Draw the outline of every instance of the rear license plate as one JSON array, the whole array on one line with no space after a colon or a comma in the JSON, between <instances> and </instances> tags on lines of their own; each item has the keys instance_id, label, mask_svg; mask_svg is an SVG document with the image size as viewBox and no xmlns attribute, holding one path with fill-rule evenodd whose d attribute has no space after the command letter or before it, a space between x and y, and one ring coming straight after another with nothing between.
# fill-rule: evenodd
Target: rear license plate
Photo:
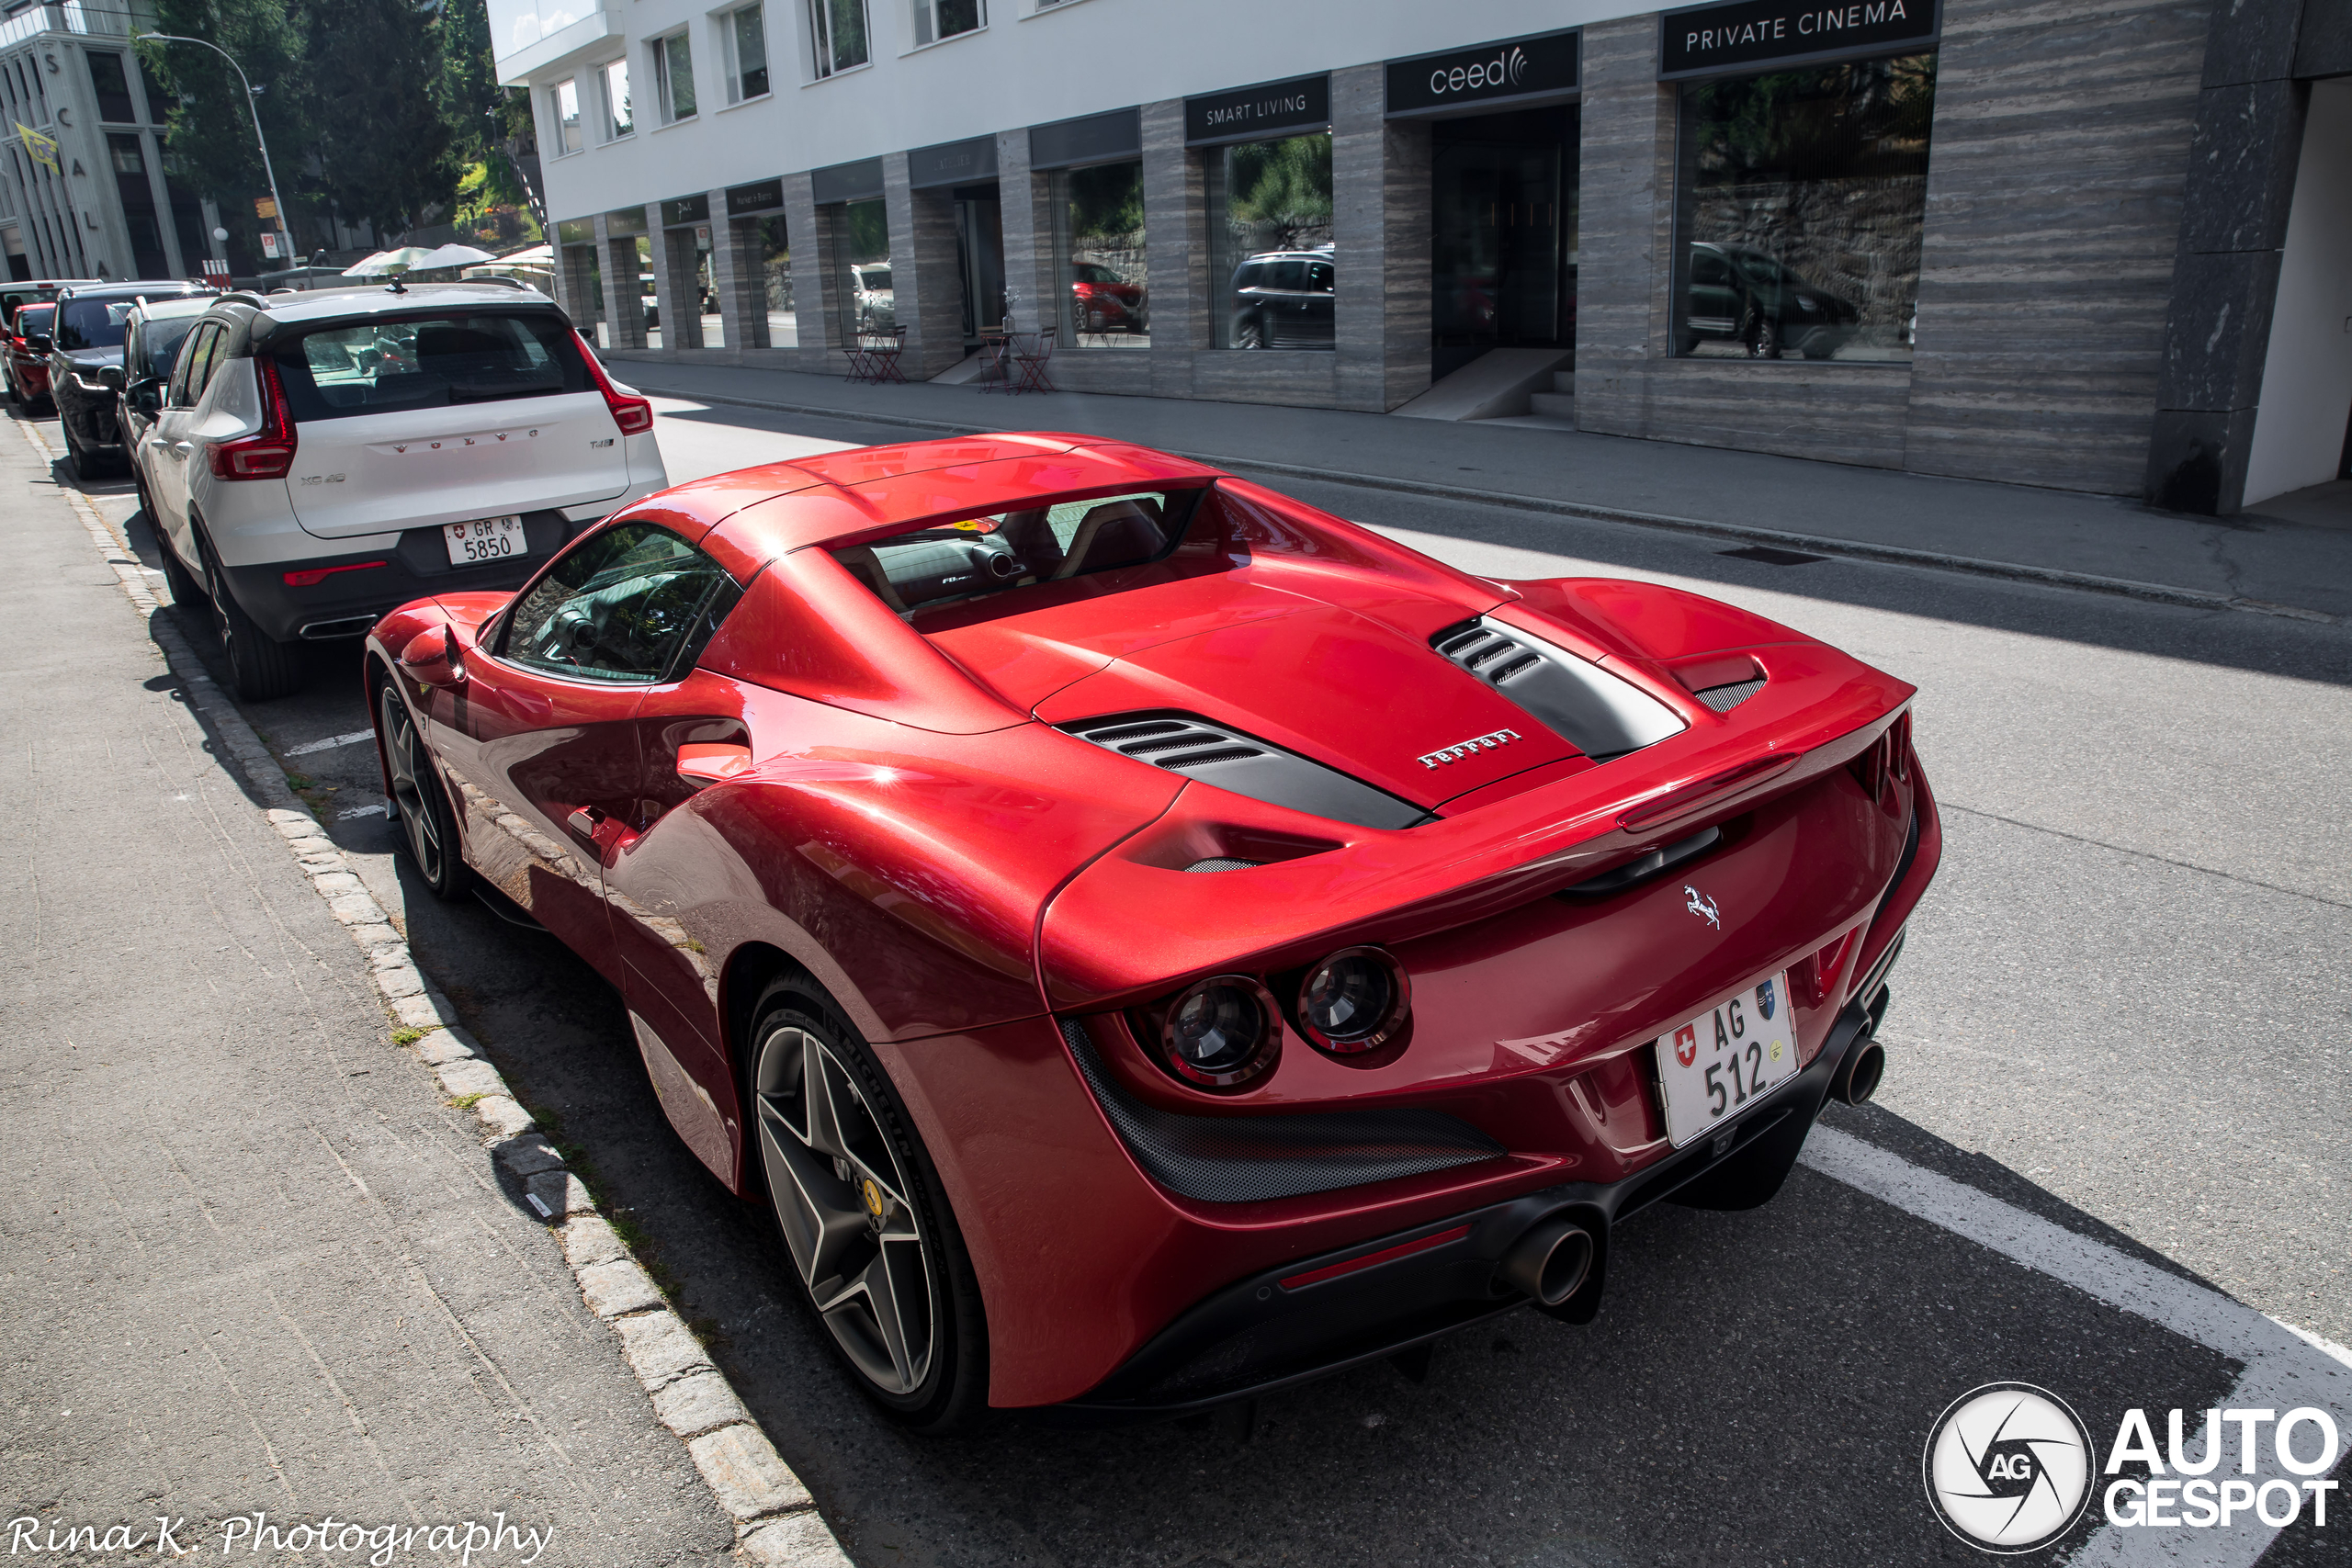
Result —
<instances>
[{"instance_id":1,"label":"rear license plate","mask_svg":"<svg viewBox=\"0 0 2352 1568\"><path fill-rule=\"evenodd\" d=\"M1656 1040L1656 1053L1669 1142L1679 1148L1702 1136L1764 1097L1798 1071L1787 975L1782 971L1739 991Z\"/></svg>"},{"instance_id":2,"label":"rear license plate","mask_svg":"<svg viewBox=\"0 0 2352 1568\"><path fill-rule=\"evenodd\" d=\"M482 563L527 554L523 521L520 515L506 515L447 525L445 532L450 563L458 566Z\"/></svg>"}]
</instances>

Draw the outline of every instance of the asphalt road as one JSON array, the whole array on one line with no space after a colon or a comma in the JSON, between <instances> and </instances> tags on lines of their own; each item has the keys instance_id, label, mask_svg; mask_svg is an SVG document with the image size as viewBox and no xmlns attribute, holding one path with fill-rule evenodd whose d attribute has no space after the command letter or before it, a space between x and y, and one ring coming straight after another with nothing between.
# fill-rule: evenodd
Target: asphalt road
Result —
<instances>
[{"instance_id":1,"label":"asphalt road","mask_svg":"<svg viewBox=\"0 0 2352 1568\"><path fill-rule=\"evenodd\" d=\"M798 1303L766 1222L719 1190L665 1129L616 998L562 949L486 907L415 897L383 815L368 727L352 649L322 647L305 694L247 710L524 1100L584 1153L594 1185L634 1219L686 1314L718 1332L720 1360L861 1564L1256 1567L1261 1564L1920 1563L1982 1560L1938 1525L1921 1498L1920 1446L1934 1416L1962 1391L1997 1379L2035 1382L2071 1400L2103 1449L2125 1409L2223 1404L2242 1369L2225 1355L1804 1168L1771 1207L1743 1216L1656 1209L1618 1237L1608 1303L1588 1329L1523 1314L1445 1344L1422 1383L1379 1366L1263 1402L1256 1415L1084 1436L1014 1424L968 1442L913 1442L868 1414ZM1829 1122L2034 1215L2336 1342L2352 1341L2352 1180L2341 1089L2352 1066L2351 632L2255 615L2202 612L1835 559L1781 568L1724 557L1701 539L1335 485L1279 486L1482 573L1643 576L1719 595L1837 643L1919 685L1917 741L1945 807L1946 859L1894 977L1888 1080L1876 1105ZM903 432L662 400L659 430L673 479ZM2265 1563L2352 1562L2352 1500L2326 1530L2290 1528ZM2177 1531L2162 1539L2188 1562L2253 1562L2225 1531ZM126 483L94 488L151 566L153 548Z\"/></svg>"}]
</instances>

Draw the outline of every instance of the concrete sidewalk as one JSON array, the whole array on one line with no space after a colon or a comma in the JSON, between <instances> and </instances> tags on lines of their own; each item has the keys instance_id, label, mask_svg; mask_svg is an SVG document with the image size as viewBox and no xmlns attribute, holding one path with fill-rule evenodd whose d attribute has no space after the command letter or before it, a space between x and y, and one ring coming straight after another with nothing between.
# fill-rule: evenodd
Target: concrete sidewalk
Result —
<instances>
[{"instance_id":1,"label":"concrete sidewalk","mask_svg":"<svg viewBox=\"0 0 2352 1568\"><path fill-rule=\"evenodd\" d=\"M2352 530L2259 515L2221 520L2154 512L2132 501L2030 487L1999 485L1499 422L1455 423L1325 410L1071 393L1012 397L938 383L871 387L806 373L695 364L616 350L606 355L644 392L799 412L866 426L876 442L948 431L1048 428L1114 436L1276 478L1283 473L1667 526L1822 542L1848 553L2011 575L2091 579L2172 591L2182 603L2242 602L2338 618L2352 616Z\"/></svg>"},{"instance_id":2,"label":"concrete sidewalk","mask_svg":"<svg viewBox=\"0 0 2352 1568\"><path fill-rule=\"evenodd\" d=\"M35 1545L81 1526L154 1557L158 1517L174 1520L179 1548L249 1547L333 1517L338 1547L330 1556L266 1550L256 1561L360 1561L345 1529L415 1530L390 1562L456 1562L435 1529L539 1531L536 1554L513 1536L471 1555L477 1564L712 1564L735 1561L736 1530L623 1361L613 1330L588 1310L555 1238L496 1175L476 1117L452 1104L414 1052L398 1045L367 964L190 709L108 564L27 442L0 423L0 516L12 566L0 583L0 800L10 844L0 883L0 1540L28 1519ZM66 1551L53 1560L129 1562L131 1552Z\"/></svg>"}]
</instances>

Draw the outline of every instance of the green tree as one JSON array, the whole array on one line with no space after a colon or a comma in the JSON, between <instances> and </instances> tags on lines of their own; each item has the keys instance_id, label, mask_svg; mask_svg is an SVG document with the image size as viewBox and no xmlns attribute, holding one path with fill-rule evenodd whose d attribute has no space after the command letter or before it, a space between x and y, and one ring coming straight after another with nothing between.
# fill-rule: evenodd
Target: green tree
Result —
<instances>
[{"instance_id":1,"label":"green tree","mask_svg":"<svg viewBox=\"0 0 2352 1568\"><path fill-rule=\"evenodd\" d=\"M443 68L438 29L410 0L305 0L302 6L314 129L310 186L347 220L366 218L380 231L398 232L452 205L459 172L450 130L435 91Z\"/></svg>"},{"instance_id":2,"label":"green tree","mask_svg":"<svg viewBox=\"0 0 2352 1568\"><path fill-rule=\"evenodd\" d=\"M537 150L528 92L498 85L484 0L444 0L436 28L440 64L434 95L439 110L450 129L452 152L468 164L482 165L480 177L468 174L473 188L464 194L484 206L527 206L541 229L547 224L543 198L537 186Z\"/></svg>"},{"instance_id":3,"label":"green tree","mask_svg":"<svg viewBox=\"0 0 2352 1568\"><path fill-rule=\"evenodd\" d=\"M168 120L168 149L175 165L198 189L220 200L267 188L254 136L253 116L234 70L211 50L183 43L147 43L138 49L149 76L177 99ZM285 0L157 0L153 30L205 39L233 55L256 91L260 118L282 172L293 173L312 136L301 29L289 16Z\"/></svg>"}]
</instances>

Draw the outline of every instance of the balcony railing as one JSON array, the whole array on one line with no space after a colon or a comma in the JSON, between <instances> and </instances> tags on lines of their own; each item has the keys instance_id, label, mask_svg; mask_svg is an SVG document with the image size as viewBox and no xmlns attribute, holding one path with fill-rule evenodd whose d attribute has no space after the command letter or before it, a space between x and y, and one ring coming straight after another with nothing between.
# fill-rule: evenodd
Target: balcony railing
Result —
<instances>
[{"instance_id":1,"label":"balcony railing","mask_svg":"<svg viewBox=\"0 0 2352 1568\"><path fill-rule=\"evenodd\" d=\"M128 0L46 0L12 8L0 20L0 49L48 33L59 32L116 38L127 37L135 17Z\"/></svg>"}]
</instances>

